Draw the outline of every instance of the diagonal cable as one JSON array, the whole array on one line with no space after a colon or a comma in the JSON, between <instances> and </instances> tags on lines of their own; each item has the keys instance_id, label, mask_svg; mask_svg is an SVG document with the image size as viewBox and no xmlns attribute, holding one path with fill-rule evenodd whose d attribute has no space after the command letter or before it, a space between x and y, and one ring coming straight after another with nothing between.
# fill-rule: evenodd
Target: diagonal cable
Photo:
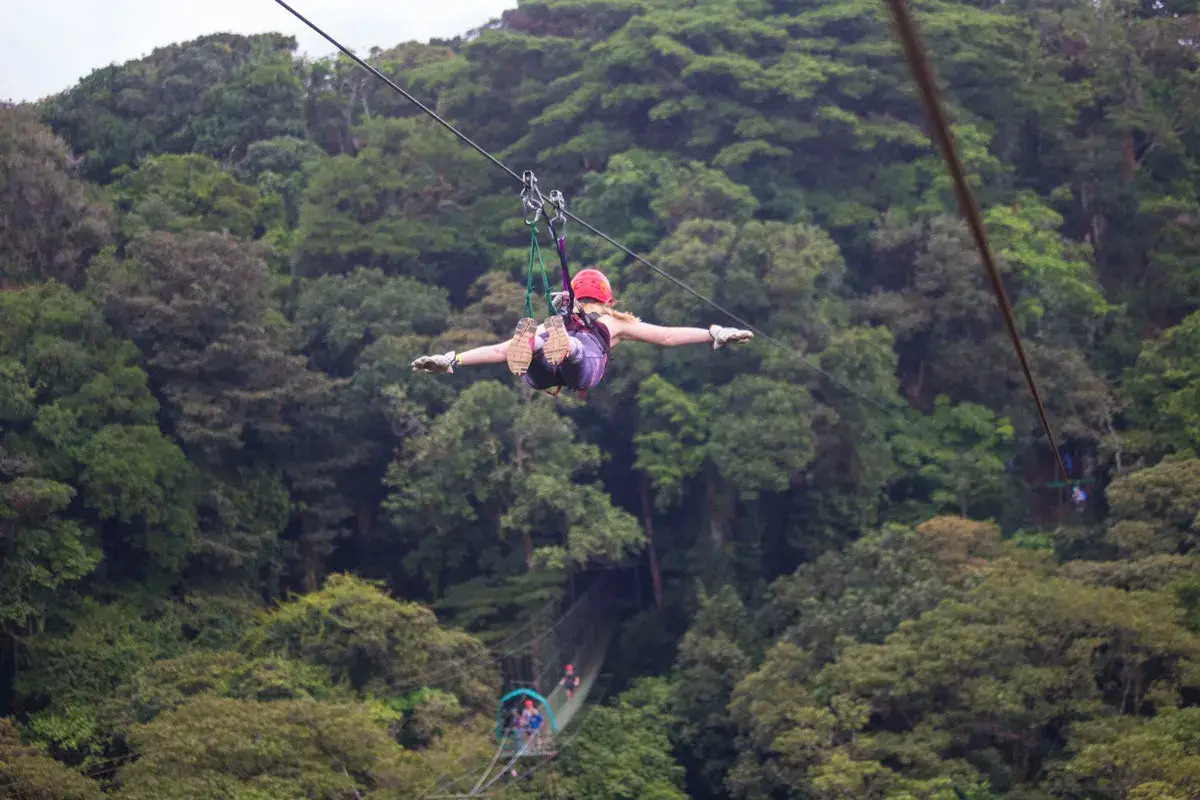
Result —
<instances>
[{"instance_id":1,"label":"diagonal cable","mask_svg":"<svg viewBox=\"0 0 1200 800\"><path fill-rule=\"evenodd\" d=\"M521 176L511 169L481 146L476 143L377 69L355 54L283 0L274 0L281 6L344 54L360 66L370 72L421 110L518 182L522 180Z\"/></svg>"},{"instance_id":2,"label":"diagonal cable","mask_svg":"<svg viewBox=\"0 0 1200 800\"><path fill-rule=\"evenodd\" d=\"M936 139L953 181L960 209L974 238L1030 391L1033 397L1041 423L1065 480L1070 478L1053 433L1018 331L994 256L988 243L986 231L977 201L967 181L964 168L959 157L927 52L908 10L906 0L888 0L908 62L930 118Z\"/></svg>"}]
</instances>

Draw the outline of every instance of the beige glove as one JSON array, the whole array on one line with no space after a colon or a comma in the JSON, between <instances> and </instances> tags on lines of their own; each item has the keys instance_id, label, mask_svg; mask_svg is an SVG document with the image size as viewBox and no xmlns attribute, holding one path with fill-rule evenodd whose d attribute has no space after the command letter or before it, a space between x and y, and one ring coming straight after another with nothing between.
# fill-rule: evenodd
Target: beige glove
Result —
<instances>
[{"instance_id":1,"label":"beige glove","mask_svg":"<svg viewBox=\"0 0 1200 800\"><path fill-rule=\"evenodd\" d=\"M570 301L570 296L568 292L562 291L551 293L551 302L554 309L560 313L565 312Z\"/></svg>"},{"instance_id":2,"label":"beige glove","mask_svg":"<svg viewBox=\"0 0 1200 800\"><path fill-rule=\"evenodd\" d=\"M713 350L717 349L729 343L738 343L747 341L753 338L753 334L751 331L713 325L708 329L713 340Z\"/></svg>"},{"instance_id":3,"label":"beige glove","mask_svg":"<svg viewBox=\"0 0 1200 800\"><path fill-rule=\"evenodd\" d=\"M421 356L413 361L411 365L414 372L418 371L435 372L442 372L453 373L457 360L457 355L455 351L451 351L441 355Z\"/></svg>"}]
</instances>

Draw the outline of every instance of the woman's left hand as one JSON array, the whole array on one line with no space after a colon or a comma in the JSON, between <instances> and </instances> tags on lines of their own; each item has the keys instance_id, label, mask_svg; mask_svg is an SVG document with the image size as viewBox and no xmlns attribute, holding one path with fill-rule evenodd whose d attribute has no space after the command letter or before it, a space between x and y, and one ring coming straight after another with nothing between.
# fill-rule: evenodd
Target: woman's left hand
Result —
<instances>
[{"instance_id":1,"label":"woman's left hand","mask_svg":"<svg viewBox=\"0 0 1200 800\"><path fill-rule=\"evenodd\" d=\"M740 343L752 339L754 335L751 331L713 325L710 328L710 334L712 337L714 350L719 348L729 343Z\"/></svg>"}]
</instances>

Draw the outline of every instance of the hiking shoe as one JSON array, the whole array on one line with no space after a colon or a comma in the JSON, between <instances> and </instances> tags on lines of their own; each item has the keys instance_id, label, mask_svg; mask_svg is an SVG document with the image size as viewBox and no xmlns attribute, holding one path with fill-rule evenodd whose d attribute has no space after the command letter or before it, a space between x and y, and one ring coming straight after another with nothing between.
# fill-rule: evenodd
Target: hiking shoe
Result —
<instances>
[{"instance_id":1,"label":"hiking shoe","mask_svg":"<svg viewBox=\"0 0 1200 800\"><path fill-rule=\"evenodd\" d=\"M532 360L533 340L537 327L536 321L531 318L521 318L517 324L507 350L507 363L511 373L517 376L525 375Z\"/></svg>"},{"instance_id":2,"label":"hiking shoe","mask_svg":"<svg viewBox=\"0 0 1200 800\"><path fill-rule=\"evenodd\" d=\"M544 346L544 353L547 363L552 366L559 366L570 352L570 339L566 330L562 317L556 315L546 319L544 324L547 332L548 338Z\"/></svg>"}]
</instances>

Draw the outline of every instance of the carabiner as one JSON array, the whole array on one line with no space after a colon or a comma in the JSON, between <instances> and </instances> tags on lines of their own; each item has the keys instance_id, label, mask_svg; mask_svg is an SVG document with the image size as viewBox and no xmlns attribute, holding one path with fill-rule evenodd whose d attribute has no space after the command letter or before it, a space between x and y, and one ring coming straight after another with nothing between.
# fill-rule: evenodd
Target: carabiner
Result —
<instances>
[{"instance_id":1,"label":"carabiner","mask_svg":"<svg viewBox=\"0 0 1200 800\"><path fill-rule=\"evenodd\" d=\"M554 215L550 221L559 233L559 238L565 238L567 219L565 214L566 208L566 201L562 192L556 189L550 192L548 200L555 211Z\"/></svg>"},{"instance_id":2,"label":"carabiner","mask_svg":"<svg viewBox=\"0 0 1200 800\"><path fill-rule=\"evenodd\" d=\"M521 194L523 219L526 225L532 225L536 223L538 213L542 211L545 201L540 192L537 185L537 178L531 170L525 170L522 176L523 187Z\"/></svg>"}]
</instances>

